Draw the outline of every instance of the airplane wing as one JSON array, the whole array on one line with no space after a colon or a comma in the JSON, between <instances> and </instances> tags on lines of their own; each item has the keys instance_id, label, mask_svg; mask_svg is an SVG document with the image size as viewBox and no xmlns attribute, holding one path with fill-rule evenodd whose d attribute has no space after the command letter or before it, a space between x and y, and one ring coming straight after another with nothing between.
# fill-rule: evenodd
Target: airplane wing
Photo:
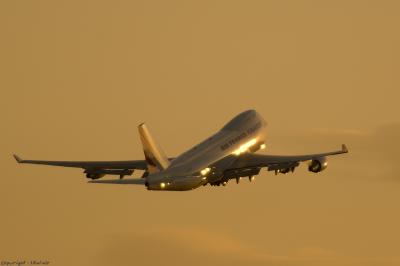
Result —
<instances>
[{"instance_id":1,"label":"airplane wing","mask_svg":"<svg viewBox=\"0 0 400 266\"><path fill-rule=\"evenodd\" d=\"M147 170L146 160L117 161L55 161L33 160L26 160L22 159L15 154L14 157L18 163L47 165L54 166L71 167L87 169L130 169Z\"/></svg>"},{"instance_id":2,"label":"airplane wing","mask_svg":"<svg viewBox=\"0 0 400 266\"><path fill-rule=\"evenodd\" d=\"M266 167L270 171L275 171L275 173L287 173L294 170L301 162L309 162L309 170L316 173L324 170L327 166L327 161L326 157L339 154L348 153L347 147L343 143L341 150L317 154L301 155L287 156L254 154L248 153L241 156L236 160L233 161L225 171L225 176L229 178L235 178L239 176L254 175L258 174L261 168Z\"/></svg>"}]
</instances>

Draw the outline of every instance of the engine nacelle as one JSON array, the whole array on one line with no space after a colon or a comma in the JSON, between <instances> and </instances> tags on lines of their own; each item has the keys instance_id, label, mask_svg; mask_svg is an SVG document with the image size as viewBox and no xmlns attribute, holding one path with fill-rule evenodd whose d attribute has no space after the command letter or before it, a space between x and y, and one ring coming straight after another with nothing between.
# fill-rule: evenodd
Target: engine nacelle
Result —
<instances>
[{"instance_id":1,"label":"engine nacelle","mask_svg":"<svg viewBox=\"0 0 400 266\"><path fill-rule=\"evenodd\" d=\"M317 173L322 171L327 168L328 164L327 159L326 157L320 157L322 158L313 159L309 164L308 169L310 172Z\"/></svg>"},{"instance_id":2,"label":"engine nacelle","mask_svg":"<svg viewBox=\"0 0 400 266\"><path fill-rule=\"evenodd\" d=\"M87 172L86 177L91 179L93 180L98 179L105 176L105 174L95 173L88 173Z\"/></svg>"},{"instance_id":3,"label":"engine nacelle","mask_svg":"<svg viewBox=\"0 0 400 266\"><path fill-rule=\"evenodd\" d=\"M128 175L132 175L133 171L134 170L126 169L87 169L83 172L85 173L87 178L94 179L98 179L105 176L106 175L118 175L122 178L124 176Z\"/></svg>"}]
</instances>

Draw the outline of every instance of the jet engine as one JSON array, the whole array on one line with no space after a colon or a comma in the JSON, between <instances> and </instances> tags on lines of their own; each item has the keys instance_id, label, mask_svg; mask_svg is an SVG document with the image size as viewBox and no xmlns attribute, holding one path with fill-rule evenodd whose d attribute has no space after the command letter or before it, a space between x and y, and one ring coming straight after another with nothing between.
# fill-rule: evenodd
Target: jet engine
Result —
<instances>
[{"instance_id":1,"label":"jet engine","mask_svg":"<svg viewBox=\"0 0 400 266\"><path fill-rule=\"evenodd\" d=\"M310 172L317 173L322 171L327 168L328 164L327 159L326 157L320 157L322 158L313 159L309 164L308 169Z\"/></svg>"},{"instance_id":2,"label":"jet engine","mask_svg":"<svg viewBox=\"0 0 400 266\"><path fill-rule=\"evenodd\" d=\"M87 172L86 177L91 179L93 180L98 179L105 176L105 174L95 173L88 173Z\"/></svg>"},{"instance_id":3,"label":"jet engine","mask_svg":"<svg viewBox=\"0 0 400 266\"><path fill-rule=\"evenodd\" d=\"M134 170L126 169L87 169L83 172L85 173L87 178L94 179L98 179L105 176L106 175L119 175L121 179L122 178L127 175L132 175L133 171Z\"/></svg>"}]
</instances>

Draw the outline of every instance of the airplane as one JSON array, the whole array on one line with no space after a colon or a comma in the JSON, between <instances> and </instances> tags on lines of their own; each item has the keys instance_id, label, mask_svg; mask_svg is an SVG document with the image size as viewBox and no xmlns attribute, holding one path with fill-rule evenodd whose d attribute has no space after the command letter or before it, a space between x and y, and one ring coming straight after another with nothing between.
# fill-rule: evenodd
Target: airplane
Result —
<instances>
[{"instance_id":1,"label":"airplane","mask_svg":"<svg viewBox=\"0 0 400 266\"><path fill-rule=\"evenodd\" d=\"M144 153L145 160L117 161L56 161L24 160L14 154L17 163L36 164L68 167L83 168L87 178L91 179L90 183L123 184L143 184L149 190L174 191L183 191L192 190L208 184L212 186L225 186L229 180L235 179L237 184L242 177L248 177L250 181L254 181L254 176L259 174L263 167L278 174L286 174L293 171L303 162L307 164L309 172L318 173L326 169L328 165L327 156L349 153L347 147L343 144L341 150L316 154L288 156L255 154L255 152L266 148L267 130L267 123L256 110L248 110L239 114L222 127L219 131L175 158L168 158L153 137L145 123L139 124L138 129ZM136 169L144 171L142 178L128 179L122 179L126 176L131 176ZM106 175L119 175L120 179L104 180L96 180Z\"/></svg>"}]
</instances>

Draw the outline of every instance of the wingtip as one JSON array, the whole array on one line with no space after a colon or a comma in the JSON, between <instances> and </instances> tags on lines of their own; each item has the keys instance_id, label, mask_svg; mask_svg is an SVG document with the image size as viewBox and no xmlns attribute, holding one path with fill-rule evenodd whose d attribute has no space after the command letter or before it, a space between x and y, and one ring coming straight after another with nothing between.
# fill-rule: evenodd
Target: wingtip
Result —
<instances>
[{"instance_id":1,"label":"wingtip","mask_svg":"<svg viewBox=\"0 0 400 266\"><path fill-rule=\"evenodd\" d=\"M20 157L15 154L13 154L13 156L18 163L21 163L23 161Z\"/></svg>"},{"instance_id":2,"label":"wingtip","mask_svg":"<svg viewBox=\"0 0 400 266\"><path fill-rule=\"evenodd\" d=\"M347 146L344 144L342 144L342 152L344 153L348 153L349 152Z\"/></svg>"}]
</instances>

